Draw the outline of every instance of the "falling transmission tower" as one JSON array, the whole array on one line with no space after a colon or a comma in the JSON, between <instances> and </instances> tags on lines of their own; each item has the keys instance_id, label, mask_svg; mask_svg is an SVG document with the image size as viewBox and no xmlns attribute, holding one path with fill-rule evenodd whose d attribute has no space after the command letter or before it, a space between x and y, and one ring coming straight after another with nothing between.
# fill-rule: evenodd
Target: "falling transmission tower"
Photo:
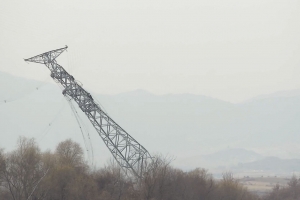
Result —
<instances>
[{"instance_id":1,"label":"falling transmission tower","mask_svg":"<svg viewBox=\"0 0 300 200\"><path fill-rule=\"evenodd\" d=\"M66 47L54 50L26 59L25 61L45 64L51 72L51 76L54 80L62 85L64 89L62 93L75 101L88 118L119 165L126 171L128 170L140 179L143 172L146 162L151 160L151 157L148 151L114 121L102 110L98 104L94 102L93 97L77 83L73 76L68 73L64 68L57 63L56 58L68 48L67 45Z\"/></svg>"}]
</instances>

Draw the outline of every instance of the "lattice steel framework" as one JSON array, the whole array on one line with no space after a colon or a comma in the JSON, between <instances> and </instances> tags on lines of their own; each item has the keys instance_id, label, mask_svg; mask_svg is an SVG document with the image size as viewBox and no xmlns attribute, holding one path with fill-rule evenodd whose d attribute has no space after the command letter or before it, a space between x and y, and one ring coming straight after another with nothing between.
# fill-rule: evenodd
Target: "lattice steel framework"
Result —
<instances>
[{"instance_id":1,"label":"lattice steel framework","mask_svg":"<svg viewBox=\"0 0 300 200\"><path fill-rule=\"evenodd\" d=\"M72 75L71 75L61 66L57 63L56 58L68 48L67 45L66 47L54 50L26 59L25 61L45 64L51 72L51 77L57 82L64 86L63 95L67 95L77 103L79 107L86 115L118 163L123 169L131 171L136 177L141 177L145 163L151 161L151 156L148 151L131 136L107 115L93 99L91 95L78 84Z\"/></svg>"}]
</instances>

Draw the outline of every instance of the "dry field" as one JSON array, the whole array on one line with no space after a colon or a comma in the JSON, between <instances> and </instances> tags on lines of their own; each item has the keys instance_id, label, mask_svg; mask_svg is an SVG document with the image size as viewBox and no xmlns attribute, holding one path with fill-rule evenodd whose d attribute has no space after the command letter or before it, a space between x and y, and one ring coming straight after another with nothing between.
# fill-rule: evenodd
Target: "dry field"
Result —
<instances>
[{"instance_id":1,"label":"dry field","mask_svg":"<svg viewBox=\"0 0 300 200\"><path fill-rule=\"evenodd\" d=\"M243 177L245 178L240 178L239 181L242 184L246 187L248 188L248 190L256 193L262 195L267 193L270 192L275 185L278 184L281 186L286 186L290 179L291 178L281 177Z\"/></svg>"}]
</instances>

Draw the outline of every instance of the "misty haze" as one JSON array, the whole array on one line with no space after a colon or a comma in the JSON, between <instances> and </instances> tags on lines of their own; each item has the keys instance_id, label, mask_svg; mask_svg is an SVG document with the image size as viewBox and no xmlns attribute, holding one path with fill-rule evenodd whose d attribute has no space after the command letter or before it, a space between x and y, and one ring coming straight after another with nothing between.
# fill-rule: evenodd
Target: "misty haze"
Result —
<instances>
[{"instance_id":1,"label":"misty haze","mask_svg":"<svg viewBox=\"0 0 300 200\"><path fill-rule=\"evenodd\" d=\"M43 2L32 0L21 2L3 0L0 4L0 53L0 199L14 200L55 199L156 199L200 199L287 200L300 198L300 114L299 11L300 5L298 1L239 1L235 0L189 1L101 1L90 0L86 1L70 0ZM64 49L51 61L48 51L60 49ZM40 64L34 63L41 58L45 59ZM126 143L126 152L122 147Z\"/></svg>"}]
</instances>

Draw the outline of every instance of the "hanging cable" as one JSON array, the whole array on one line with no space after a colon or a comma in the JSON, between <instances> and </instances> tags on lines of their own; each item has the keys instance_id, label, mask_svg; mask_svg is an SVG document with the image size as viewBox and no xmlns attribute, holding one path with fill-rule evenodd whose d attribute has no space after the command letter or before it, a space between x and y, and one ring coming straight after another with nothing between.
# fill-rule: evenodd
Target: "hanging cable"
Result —
<instances>
[{"instance_id":1,"label":"hanging cable","mask_svg":"<svg viewBox=\"0 0 300 200\"><path fill-rule=\"evenodd\" d=\"M29 89L31 90L23 94L19 95L15 96L17 97L11 98L7 98L1 101L0 105L5 103L9 103L22 99L27 96L46 85L50 83L47 81L49 78L49 76L46 76L48 77L43 80L45 81L43 81L38 85L33 87L35 88L31 89Z\"/></svg>"},{"instance_id":2,"label":"hanging cable","mask_svg":"<svg viewBox=\"0 0 300 200\"><path fill-rule=\"evenodd\" d=\"M79 120L82 125L83 128L87 134L89 144L91 148L90 150L92 159L92 161L91 165L93 166L94 164L94 154L93 147L90 136L88 127L87 126L79 115L75 108L73 104L72 103L74 110L75 110Z\"/></svg>"},{"instance_id":3,"label":"hanging cable","mask_svg":"<svg viewBox=\"0 0 300 200\"><path fill-rule=\"evenodd\" d=\"M87 140L86 142L86 137L85 137L83 129L80 123L80 118L74 106L71 101L67 99L73 114L80 129L80 131L82 135L84 141L85 147L87 151L89 161L93 166L94 161L93 161L94 159L93 150L92 146L90 150L89 151ZM90 151L93 154L91 155L90 156ZM92 155L92 159L91 157ZM91 143L90 144L91 146Z\"/></svg>"},{"instance_id":4,"label":"hanging cable","mask_svg":"<svg viewBox=\"0 0 300 200\"><path fill-rule=\"evenodd\" d=\"M42 132L41 136L36 139L39 141L41 141L48 133L53 126L52 126L54 122L58 119L61 113L64 109L65 107L65 103L63 103L63 105L59 110L55 116L53 118L48 125Z\"/></svg>"},{"instance_id":5,"label":"hanging cable","mask_svg":"<svg viewBox=\"0 0 300 200\"><path fill-rule=\"evenodd\" d=\"M50 166L47 170L37 183L33 189L33 190L28 197L27 200L29 200L32 195L42 180L47 174L50 168Z\"/></svg>"}]
</instances>

